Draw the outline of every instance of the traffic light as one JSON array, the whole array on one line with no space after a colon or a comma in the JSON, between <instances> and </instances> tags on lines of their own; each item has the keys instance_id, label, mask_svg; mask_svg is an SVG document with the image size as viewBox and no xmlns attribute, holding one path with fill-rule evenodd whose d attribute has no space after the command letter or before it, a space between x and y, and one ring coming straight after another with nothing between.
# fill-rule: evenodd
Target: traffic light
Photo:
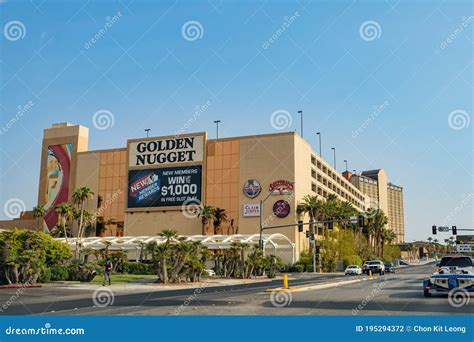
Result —
<instances>
[{"instance_id":1,"label":"traffic light","mask_svg":"<svg viewBox=\"0 0 474 342\"><path fill-rule=\"evenodd\" d=\"M365 219L364 215L359 215L358 218L358 224L359 228L364 228L365 226Z\"/></svg>"},{"instance_id":2,"label":"traffic light","mask_svg":"<svg viewBox=\"0 0 474 342\"><path fill-rule=\"evenodd\" d=\"M298 222L298 230L300 233L303 232L304 228L303 222L304 221L300 220Z\"/></svg>"},{"instance_id":3,"label":"traffic light","mask_svg":"<svg viewBox=\"0 0 474 342\"><path fill-rule=\"evenodd\" d=\"M334 225L334 221L333 218L329 218L327 222L328 228L329 230L333 230Z\"/></svg>"},{"instance_id":4,"label":"traffic light","mask_svg":"<svg viewBox=\"0 0 474 342\"><path fill-rule=\"evenodd\" d=\"M320 246L316 246L315 249L315 253L319 255L320 253Z\"/></svg>"},{"instance_id":5,"label":"traffic light","mask_svg":"<svg viewBox=\"0 0 474 342\"><path fill-rule=\"evenodd\" d=\"M452 233L453 235L457 235L457 226L452 226Z\"/></svg>"},{"instance_id":6,"label":"traffic light","mask_svg":"<svg viewBox=\"0 0 474 342\"><path fill-rule=\"evenodd\" d=\"M308 231L306 231L306 238L309 238L310 236L310 232Z\"/></svg>"},{"instance_id":7,"label":"traffic light","mask_svg":"<svg viewBox=\"0 0 474 342\"><path fill-rule=\"evenodd\" d=\"M437 233L437 229L436 225L433 225L432 228L432 235L436 235Z\"/></svg>"}]
</instances>

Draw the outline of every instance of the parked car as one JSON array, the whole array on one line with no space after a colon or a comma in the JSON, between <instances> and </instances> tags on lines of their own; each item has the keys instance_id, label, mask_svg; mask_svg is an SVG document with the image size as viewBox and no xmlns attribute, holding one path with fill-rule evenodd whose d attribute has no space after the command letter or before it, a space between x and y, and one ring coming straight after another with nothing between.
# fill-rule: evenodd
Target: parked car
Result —
<instances>
[{"instance_id":1,"label":"parked car","mask_svg":"<svg viewBox=\"0 0 474 342\"><path fill-rule=\"evenodd\" d=\"M357 265L350 265L346 268L345 273L345 275L361 275L362 273L362 269Z\"/></svg>"},{"instance_id":2,"label":"parked car","mask_svg":"<svg viewBox=\"0 0 474 342\"><path fill-rule=\"evenodd\" d=\"M386 263L384 264L385 268L385 272L388 273L393 273L394 275L395 271L395 268L393 264L391 263Z\"/></svg>"},{"instance_id":3,"label":"parked car","mask_svg":"<svg viewBox=\"0 0 474 342\"><path fill-rule=\"evenodd\" d=\"M207 272L207 275L212 277L215 276L216 276L216 274L214 270L210 269L206 269L205 272L206 274Z\"/></svg>"},{"instance_id":4,"label":"parked car","mask_svg":"<svg viewBox=\"0 0 474 342\"><path fill-rule=\"evenodd\" d=\"M385 266L383 262L379 260L375 260L371 261L368 261L364 263L363 268L363 272L368 275L371 270L373 275L377 273L380 275L384 275L385 273Z\"/></svg>"},{"instance_id":5,"label":"parked car","mask_svg":"<svg viewBox=\"0 0 474 342\"><path fill-rule=\"evenodd\" d=\"M474 267L472 258L464 255L452 255L443 257L439 263L437 271L431 275L429 279L423 281L423 291L425 297L431 297L432 294L437 293L449 293L452 291L461 291L474 292Z\"/></svg>"}]
</instances>

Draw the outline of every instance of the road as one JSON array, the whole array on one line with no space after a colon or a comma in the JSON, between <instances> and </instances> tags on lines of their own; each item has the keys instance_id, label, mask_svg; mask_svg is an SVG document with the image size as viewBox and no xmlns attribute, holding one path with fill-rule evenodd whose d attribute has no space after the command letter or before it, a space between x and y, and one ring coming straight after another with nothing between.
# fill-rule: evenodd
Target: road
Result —
<instances>
[{"instance_id":1,"label":"road","mask_svg":"<svg viewBox=\"0 0 474 342\"><path fill-rule=\"evenodd\" d=\"M5 304L10 300L11 304L0 313L4 315L355 315L471 315L474 310L474 298L470 298L470 303L460 308L455 308L450 305L446 296L423 297L421 284L423 279L433 271L433 264L423 266L416 266L398 270L396 274L382 276L372 280L362 280L367 277L345 277L345 279L362 279L356 283L323 289L283 294L277 298L266 292L266 288L275 288L282 285L280 281L240 285L166 291L131 293L118 292L114 294L113 304L106 307L96 307L92 299L93 292L89 290L85 291L47 287L32 289L27 289L16 298L17 289L0 289L0 303ZM291 286L343 280L345 276L325 275L313 275L305 274L290 282ZM282 307L275 307L274 303L278 304L289 304Z\"/></svg>"}]
</instances>

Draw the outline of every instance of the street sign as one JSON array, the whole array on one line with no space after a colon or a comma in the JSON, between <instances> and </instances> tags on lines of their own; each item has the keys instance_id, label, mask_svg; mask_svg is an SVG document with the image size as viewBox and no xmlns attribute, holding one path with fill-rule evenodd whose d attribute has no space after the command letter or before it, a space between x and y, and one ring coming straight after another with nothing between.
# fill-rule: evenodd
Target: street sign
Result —
<instances>
[{"instance_id":1,"label":"street sign","mask_svg":"<svg viewBox=\"0 0 474 342\"><path fill-rule=\"evenodd\" d=\"M350 223L353 224L357 224L358 222L358 216L351 216L350 219Z\"/></svg>"},{"instance_id":2,"label":"street sign","mask_svg":"<svg viewBox=\"0 0 474 342\"><path fill-rule=\"evenodd\" d=\"M440 226L442 227L438 227L439 232L448 232L450 231L450 227L444 226Z\"/></svg>"},{"instance_id":3,"label":"street sign","mask_svg":"<svg viewBox=\"0 0 474 342\"><path fill-rule=\"evenodd\" d=\"M460 244L462 245L457 245L457 251L463 253L469 253L474 252L474 246L472 245L464 244Z\"/></svg>"}]
</instances>

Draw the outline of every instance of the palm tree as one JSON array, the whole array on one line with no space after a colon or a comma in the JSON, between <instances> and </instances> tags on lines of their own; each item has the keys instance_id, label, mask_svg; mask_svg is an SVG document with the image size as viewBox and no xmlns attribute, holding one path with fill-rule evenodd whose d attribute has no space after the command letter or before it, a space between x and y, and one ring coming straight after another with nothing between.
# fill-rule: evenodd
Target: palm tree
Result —
<instances>
[{"instance_id":1,"label":"palm tree","mask_svg":"<svg viewBox=\"0 0 474 342\"><path fill-rule=\"evenodd\" d=\"M202 206L197 216L201 218L202 226L202 235L206 235L207 233L207 228L210 221L214 221L216 218L214 208L211 206Z\"/></svg>"},{"instance_id":2,"label":"palm tree","mask_svg":"<svg viewBox=\"0 0 474 342\"><path fill-rule=\"evenodd\" d=\"M83 234L84 212L84 206L85 202L94 197L94 194L89 187L81 187L76 189L72 195L73 203L79 206L79 224L77 237L76 244L76 250L80 255L80 244Z\"/></svg>"},{"instance_id":3,"label":"palm tree","mask_svg":"<svg viewBox=\"0 0 474 342\"><path fill-rule=\"evenodd\" d=\"M223 222L227 222L227 214L225 209L219 208L215 208L214 211L214 217L215 217L213 221L214 227L214 235L217 235Z\"/></svg>"},{"instance_id":4,"label":"palm tree","mask_svg":"<svg viewBox=\"0 0 474 342\"><path fill-rule=\"evenodd\" d=\"M56 212L58 215L59 223L63 229L64 236L66 240L66 243L68 243L68 239L66 226L69 221L73 220L75 212L75 208L70 205L70 204L66 203L62 203L56 207Z\"/></svg>"},{"instance_id":5,"label":"palm tree","mask_svg":"<svg viewBox=\"0 0 474 342\"><path fill-rule=\"evenodd\" d=\"M384 251L385 243L390 244L397 238L397 235L392 230L388 229L382 228L381 239L381 256L383 259L384 255Z\"/></svg>"},{"instance_id":6,"label":"palm tree","mask_svg":"<svg viewBox=\"0 0 474 342\"><path fill-rule=\"evenodd\" d=\"M42 224L44 216L45 216L46 212L46 211L43 205L39 205L39 203L37 206L33 207L33 214L36 219L37 217L38 223L38 231L42 231L43 224Z\"/></svg>"},{"instance_id":7,"label":"palm tree","mask_svg":"<svg viewBox=\"0 0 474 342\"><path fill-rule=\"evenodd\" d=\"M155 251L160 261L161 273L161 280L164 284L168 284L168 268L167 261L170 251L171 242L178 238L177 232L174 230L165 229L158 235L166 239L164 244L155 246Z\"/></svg>"},{"instance_id":8,"label":"palm tree","mask_svg":"<svg viewBox=\"0 0 474 342\"><path fill-rule=\"evenodd\" d=\"M380 209L373 209L372 207L366 215L369 217L368 224L369 241L372 241L373 252L380 255L380 251L378 247L381 246L381 237L382 229L388 224L388 219L384 212Z\"/></svg>"},{"instance_id":9,"label":"palm tree","mask_svg":"<svg viewBox=\"0 0 474 342\"><path fill-rule=\"evenodd\" d=\"M308 214L311 222L313 222L317 220L318 216L322 214L323 205L321 201L317 198L317 196L308 195L303 198L301 203L297 205L297 212L300 214Z\"/></svg>"}]
</instances>

